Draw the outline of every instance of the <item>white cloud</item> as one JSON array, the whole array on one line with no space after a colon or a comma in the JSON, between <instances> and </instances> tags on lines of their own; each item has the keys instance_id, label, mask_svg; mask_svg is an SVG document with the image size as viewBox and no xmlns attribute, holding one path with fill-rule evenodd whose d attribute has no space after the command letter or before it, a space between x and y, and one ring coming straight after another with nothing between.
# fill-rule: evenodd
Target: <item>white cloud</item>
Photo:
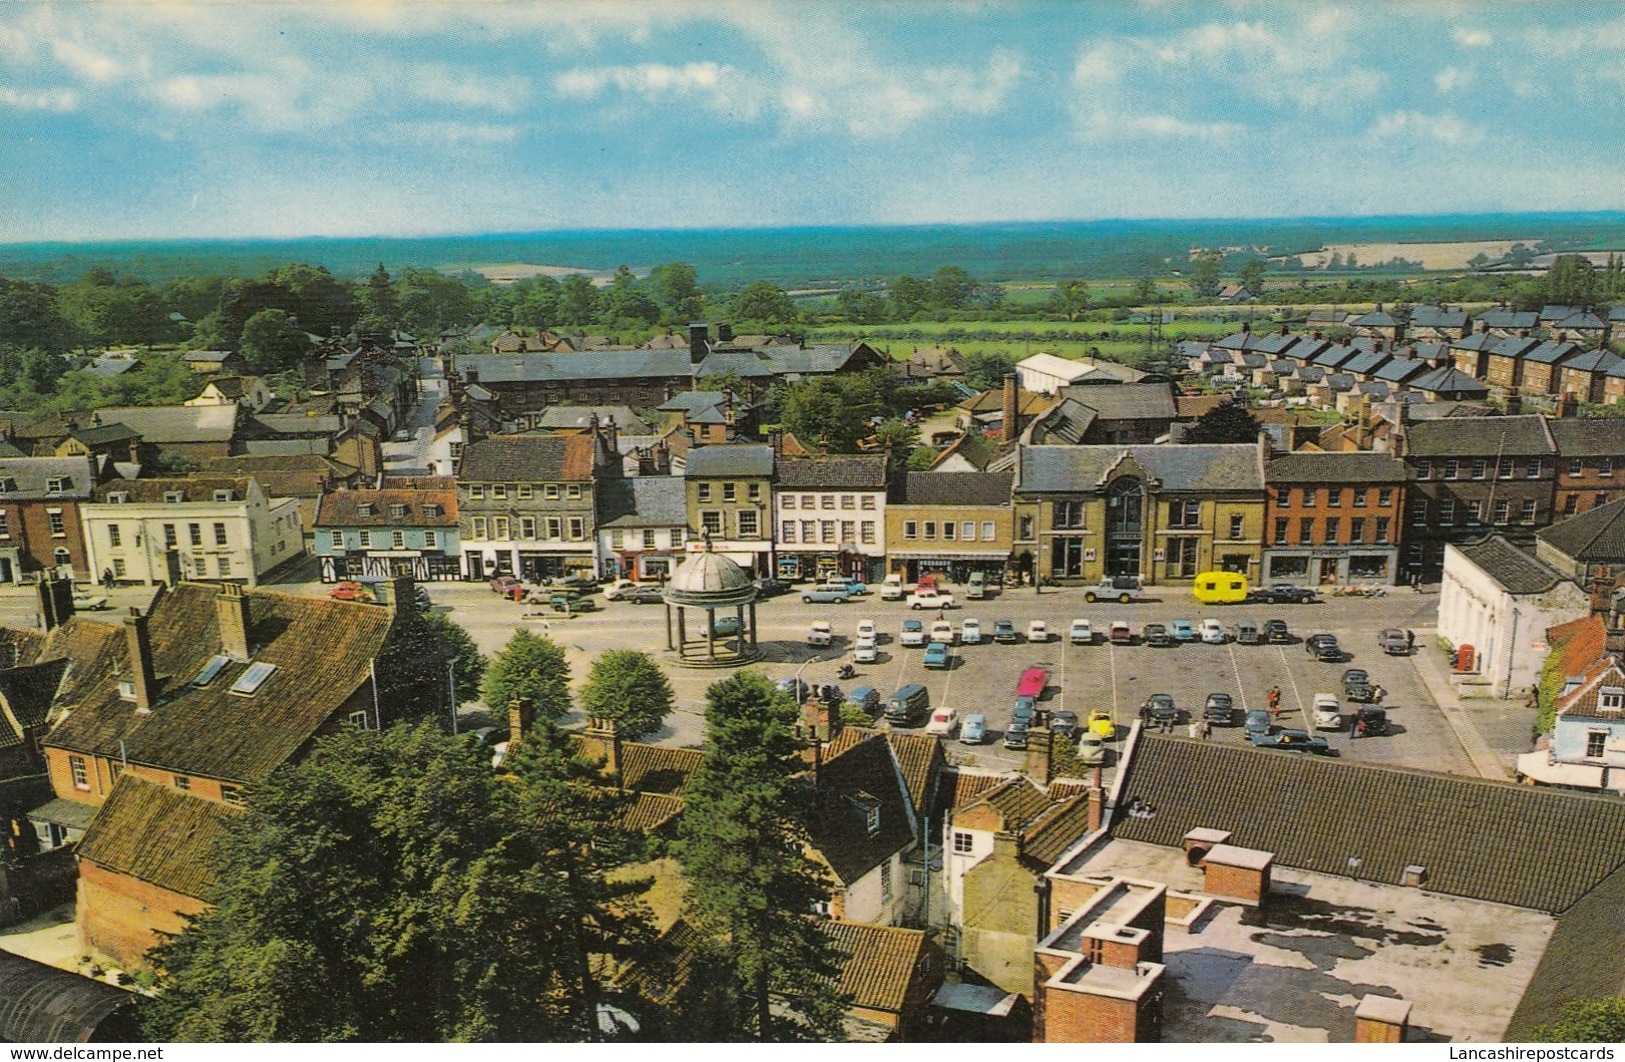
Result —
<instances>
[{"instance_id":1,"label":"white cloud","mask_svg":"<svg viewBox=\"0 0 1625 1062\"><path fill-rule=\"evenodd\" d=\"M31 110L61 112L69 112L77 109L79 102L78 93L63 89L37 91L17 90L0 84L0 104L23 110Z\"/></svg>"},{"instance_id":2,"label":"white cloud","mask_svg":"<svg viewBox=\"0 0 1625 1062\"><path fill-rule=\"evenodd\" d=\"M1373 122L1367 132L1368 138L1379 141L1403 140L1408 139L1451 146L1461 146L1475 144L1482 140L1484 135L1481 129L1463 122L1451 114L1429 115L1414 111L1394 111L1379 115Z\"/></svg>"},{"instance_id":3,"label":"white cloud","mask_svg":"<svg viewBox=\"0 0 1625 1062\"><path fill-rule=\"evenodd\" d=\"M495 123L478 122L468 123L453 121L391 122L373 138L374 142L385 145L404 143L428 147L448 147L487 146L510 143L517 139L518 129L514 126Z\"/></svg>"},{"instance_id":4,"label":"white cloud","mask_svg":"<svg viewBox=\"0 0 1625 1062\"><path fill-rule=\"evenodd\" d=\"M1493 43L1494 39L1491 33L1483 29L1464 27L1456 27L1452 32L1453 39L1461 46L1471 48L1487 47Z\"/></svg>"},{"instance_id":5,"label":"white cloud","mask_svg":"<svg viewBox=\"0 0 1625 1062\"><path fill-rule=\"evenodd\" d=\"M429 64L417 67L408 83L409 90L418 98L427 102L445 104L472 110L488 110L504 114L514 114L530 96L531 88L529 80L523 77L483 78L457 74L442 65Z\"/></svg>"},{"instance_id":6,"label":"white cloud","mask_svg":"<svg viewBox=\"0 0 1625 1062\"><path fill-rule=\"evenodd\" d=\"M78 76L96 82L105 82L113 80L121 74L122 64L113 57L76 41L68 40L56 40L51 43L52 52L56 58Z\"/></svg>"},{"instance_id":7,"label":"white cloud","mask_svg":"<svg viewBox=\"0 0 1625 1062\"><path fill-rule=\"evenodd\" d=\"M1439 94L1448 94L1468 86L1473 81L1473 71L1452 66L1446 66L1436 73L1433 78L1433 82Z\"/></svg>"}]
</instances>

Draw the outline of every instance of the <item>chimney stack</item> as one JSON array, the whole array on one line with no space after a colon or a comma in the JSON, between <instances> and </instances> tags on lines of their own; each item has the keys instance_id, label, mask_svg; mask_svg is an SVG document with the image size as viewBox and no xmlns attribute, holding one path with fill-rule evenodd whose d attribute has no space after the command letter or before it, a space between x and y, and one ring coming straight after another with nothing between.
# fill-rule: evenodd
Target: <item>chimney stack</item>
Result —
<instances>
[{"instance_id":1,"label":"chimney stack","mask_svg":"<svg viewBox=\"0 0 1625 1062\"><path fill-rule=\"evenodd\" d=\"M509 734L509 754L511 754L529 728L531 712L527 711L522 705L520 699L516 697L509 700L507 713Z\"/></svg>"},{"instance_id":2,"label":"chimney stack","mask_svg":"<svg viewBox=\"0 0 1625 1062\"><path fill-rule=\"evenodd\" d=\"M1614 658L1615 662L1625 667L1625 614L1621 610L1624 605L1617 590L1605 619L1605 653Z\"/></svg>"},{"instance_id":3,"label":"chimney stack","mask_svg":"<svg viewBox=\"0 0 1625 1062\"><path fill-rule=\"evenodd\" d=\"M73 602L73 584L70 577L43 574L37 587L43 629L48 631L65 624L76 614Z\"/></svg>"},{"instance_id":4,"label":"chimney stack","mask_svg":"<svg viewBox=\"0 0 1625 1062\"><path fill-rule=\"evenodd\" d=\"M690 323L688 327L689 337L689 350L692 364L697 365L709 354L709 327L707 323L702 322Z\"/></svg>"},{"instance_id":5,"label":"chimney stack","mask_svg":"<svg viewBox=\"0 0 1625 1062\"><path fill-rule=\"evenodd\" d=\"M810 740L825 743L833 741L841 728L839 703L827 700L816 692L807 698L804 709L805 725Z\"/></svg>"},{"instance_id":6,"label":"chimney stack","mask_svg":"<svg viewBox=\"0 0 1625 1062\"><path fill-rule=\"evenodd\" d=\"M251 656L250 631L251 626L249 602L239 584L226 583L221 585L215 600L217 619L221 643L221 653L236 661L246 662Z\"/></svg>"},{"instance_id":7,"label":"chimney stack","mask_svg":"<svg viewBox=\"0 0 1625 1062\"><path fill-rule=\"evenodd\" d=\"M1008 373L1003 376L1001 440L1008 444L1015 440L1019 434L1019 397L1016 374Z\"/></svg>"},{"instance_id":8,"label":"chimney stack","mask_svg":"<svg viewBox=\"0 0 1625 1062\"><path fill-rule=\"evenodd\" d=\"M616 720L608 717L590 717L584 736L597 740L601 745L605 760L604 771L619 776L622 756L622 741Z\"/></svg>"},{"instance_id":9,"label":"chimney stack","mask_svg":"<svg viewBox=\"0 0 1625 1062\"><path fill-rule=\"evenodd\" d=\"M1101 768L1098 764L1093 771L1088 792L1088 828L1091 833L1100 829L1104 822L1104 813L1105 793L1102 781L1102 773Z\"/></svg>"},{"instance_id":10,"label":"chimney stack","mask_svg":"<svg viewBox=\"0 0 1625 1062\"><path fill-rule=\"evenodd\" d=\"M149 629L149 618L132 606L124 620L128 662L138 712L150 712L156 700L157 683Z\"/></svg>"},{"instance_id":11,"label":"chimney stack","mask_svg":"<svg viewBox=\"0 0 1625 1062\"><path fill-rule=\"evenodd\" d=\"M717 337L720 343L731 343L734 339L734 333L731 323L727 322L719 322L717 326Z\"/></svg>"},{"instance_id":12,"label":"chimney stack","mask_svg":"<svg viewBox=\"0 0 1625 1062\"><path fill-rule=\"evenodd\" d=\"M1579 412L1579 400L1577 394L1572 391L1566 391L1556 404L1556 416L1561 419L1572 419L1577 417Z\"/></svg>"},{"instance_id":13,"label":"chimney stack","mask_svg":"<svg viewBox=\"0 0 1625 1062\"><path fill-rule=\"evenodd\" d=\"M1520 415L1522 411L1522 400L1518 388L1510 388L1505 397L1505 413L1509 416Z\"/></svg>"}]
</instances>

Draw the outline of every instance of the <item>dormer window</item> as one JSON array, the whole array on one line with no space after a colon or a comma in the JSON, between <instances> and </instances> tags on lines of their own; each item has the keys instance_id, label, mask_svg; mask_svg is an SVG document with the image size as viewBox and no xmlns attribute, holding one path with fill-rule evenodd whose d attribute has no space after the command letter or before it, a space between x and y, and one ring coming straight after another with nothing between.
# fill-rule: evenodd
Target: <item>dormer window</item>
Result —
<instances>
[{"instance_id":1,"label":"dormer window","mask_svg":"<svg viewBox=\"0 0 1625 1062\"><path fill-rule=\"evenodd\" d=\"M52 477L47 479L47 493L54 495L62 494L71 489L72 481L70 477Z\"/></svg>"},{"instance_id":2,"label":"dormer window","mask_svg":"<svg viewBox=\"0 0 1625 1062\"><path fill-rule=\"evenodd\" d=\"M1625 689L1617 687L1603 687L1599 693L1598 702L1599 709L1605 712L1618 713L1625 709Z\"/></svg>"},{"instance_id":3,"label":"dormer window","mask_svg":"<svg viewBox=\"0 0 1625 1062\"><path fill-rule=\"evenodd\" d=\"M177 504L184 502L184 493L180 491L166 491L164 494L164 503Z\"/></svg>"},{"instance_id":4,"label":"dormer window","mask_svg":"<svg viewBox=\"0 0 1625 1062\"><path fill-rule=\"evenodd\" d=\"M0 477L0 493L13 493L17 491L17 482L14 478L4 477Z\"/></svg>"},{"instance_id":5,"label":"dormer window","mask_svg":"<svg viewBox=\"0 0 1625 1062\"><path fill-rule=\"evenodd\" d=\"M407 508L404 504L392 504L389 508L389 515L391 518L398 519L405 517Z\"/></svg>"},{"instance_id":6,"label":"dormer window","mask_svg":"<svg viewBox=\"0 0 1625 1062\"><path fill-rule=\"evenodd\" d=\"M357 515L363 517L370 517L374 515L374 506L370 503L360 503L357 507Z\"/></svg>"},{"instance_id":7,"label":"dormer window","mask_svg":"<svg viewBox=\"0 0 1625 1062\"><path fill-rule=\"evenodd\" d=\"M846 797L862 816L868 835L872 837L878 835L880 828L881 803L875 796L863 791L859 791Z\"/></svg>"},{"instance_id":8,"label":"dormer window","mask_svg":"<svg viewBox=\"0 0 1625 1062\"><path fill-rule=\"evenodd\" d=\"M136 701L135 683L132 677L120 677L118 681L118 691L120 699L132 702Z\"/></svg>"},{"instance_id":9,"label":"dormer window","mask_svg":"<svg viewBox=\"0 0 1625 1062\"><path fill-rule=\"evenodd\" d=\"M126 492L111 492L107 497L108 503L121 505L129 503L129 494Z\"/></svg>"},{"instance_id":10,"label":"dormer window","mask_svg":"<svg viewBox=\"0 0 1625 1062\"><path fill-rule=\"evenodd\" d=\"M439 504L429 503L424 505L424 516L430 518L441 518L443 510Z\"/></svg>"},{"instance_id":11,"label":"dormer window","mask_svg":"<svg viewBox=\"0 0 1625 1062\"><path fill-rule=\"evenodd\" d=\"M223 490L214 490L212 499L216 502L229 502L233 500L233 492L227 488Z\"/></svg>"}]
</instances>

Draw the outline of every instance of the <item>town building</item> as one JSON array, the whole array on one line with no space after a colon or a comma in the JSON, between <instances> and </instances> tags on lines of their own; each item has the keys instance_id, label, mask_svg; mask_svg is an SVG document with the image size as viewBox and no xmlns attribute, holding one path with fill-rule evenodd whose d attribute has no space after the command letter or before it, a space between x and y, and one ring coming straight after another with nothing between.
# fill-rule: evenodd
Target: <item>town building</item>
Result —
<instances>
[{"instance_id":1,"label":"town building","mask_svg":"<svg viewBox=\"0 0 1625 1062\"><path fill-rule=\"evenodd\" d=\"M1263 580L1267 582L1316 586L1355 583L1396 583L1400 572L1400 545L1406 483L1406 465L1390 455L1370 452L1294 453L1273 457L1267 466L1268 506L1266 521L1269 536Z\"/></svg>"},{"instance_id":2,"label":"town building","mask_svg":"<svg viewBox=\"0 0 1625 1062\"><path fill-rule=\"evenodd\" d=\"M690 533L684 478L662 474L608 479L599 488L598 525L600 568L605 574L640 580L664 581L683 560Z\"/></svg>"},{"instance_id":3,"label":"town building","mask_svg":"<svg viewBox=\"0 0 1625 1062\"><path fill-rule=\"evenodd\" d=\"M95 459L88 456L71 457L0 457L0 583L19 583L50 570L66 570L83 579L88 570L80 508L91 500L97 480Z\"/></svg>"},{"instance_id":4,"label":"town building","mask_svg":"<svg viewBox=\"0 0 1625 1062\"><path fill-rule=\"evenodd\" d=\"M1150 444L1167 437L1174 422L1180 418L1172 384L1164 380L1133 383L1088 383L1065 386L1057 391L1058 405L1033 419L1021 435L1027 444L1108 444L1121 445Z\"/></svg>"},{"instance_id":5,"label":"town building","mask_svg":"<svg viewBox=\"0 0 1625 1062\"><path fill-rule=\"evenodd\" d=\"M242 435L241 424L246 417L237 406L175 406L149 406L107 407L98 411L104 424L121 424L139 434L141 462L149 465L162 461L188 463L197 467L210 458L227 456L237 451L237 445Z\"/></svg>"},{"instance_id":6,"label":"town building","mask_svg":"<svg viewBox=\"0 0 1625 1062\"><path fill-rule=\"evenodd\" d=\"M264 409L276 396L259 376L217 376L209 380L198 396L183 403L187 406L241 406L256 413Z\"/></svg>"},{"instance_id":7,"label":"town building","mask_svg":"<svg viewBox=\"0 0 1625 1062\"><path fill-rule=\"evenodd\" d=\"M876 453L855 455L827 454L777 458L773 495L778 531L777 570L782 578L795 579L841 574L869 582L879 582L886 573L887 539L887 454Z\"/></svg>"},{"instance_id":8,"label":"town building","mask_svg":"<svg viewBox=\"0 0 1625 1062\"><path fill-rule=\"evenodd\" d=\"M81 515L89 571L119 583L168 584L180 579L231 581L257 585L266 573L304 555L304 536L296 499L268 499L253 477L188 477L168 479L115 480L96 488L93 500L82 506ZM170 557L175 558L179 571L170 569Z\"/></svg>"},{"instance_id":9,"label":"town building","mask_svg":"<svg viewBox=\"0 0 1625 1062\"><path fill-rule=\"evenodd\" d=\"M1625 794L1625 665L1625 616L1620 610L1623 603L1616 595L1605 615L1591 615L1553 628L1546 635L1562 665L1564 684L1554 701L1555 719L1554 728L1541 747L1517 757L1520 778L1539 784Z\"/></svg>"},{"instance_id":10,"label":"town building","mask_svg":"<svg viewBox=\"0 0 1625 1062\"><path fill-rule=\"evenodd\" d=\"M776 453L769 444L730 444L698 447L689 452L684 472L689 549L709 548L723 554L755 577L771 577L776 571L772 492Z\"/></svg>"},{"instance_id":11,"label":"town building","mask_svg":"<svg viewBox=\"0 0 1625 1062\"><path fill-rule=\"evenodd\" d=\"M886 536L888 567L912 583L927 574L940 574L955 584L963 584L975 571L983 574L991 585L1000 586L1006 576L1014 543L1013 472L910 472L903 476L886 507Z\"/></svg>"},{"instance_id":12,"label":"town building","mask_svg":"<svg viewBox=\"0 0 1625 1062\"><path fill-rule=\"evenodd\" d=\"M1457 669L1475 676L1470 681L1499 697L1518 696L1535 684L1544 660L1544 633L1547 629L1589 614L1589 593L1499 534L1477 544L1446 545L1439 597L1437 628L1439 636L1462 652ZM1470 665L1464 646L1472 646Z\"/></svg>"},{"instance_id":13,"label":"town building","mask_svg":"<svg viewBox=\"0 0 1625 1062\"><path fill-rule=\"evenodd\" d=\"M312 453L257 455L245 454L209 459L196 474L208 477L253 477L268 497L293 499L297 501L301 523L308 542L313 539L317 510L322 497L333 490L352 489L377 482L372 477L364 477L360 469L330 457Z\"/></svg>"},{"instance_id":14,"label":"town building","mask_svg":"<svg viewBox=\"0 0 1625 1062\"><path fill-rule=\"evenodd\" d=\"M1016 365L1015 372L1021 390L1040 395L1054 395L1063 387L1075 384L1091 382L1108 382L1131 383L1144 379L1147 374L1120 363L1101 361L1092 358L1068 359L1045 353L1028 356Z\"/></svg>"},{"instance_id":15,"label":"town building","mask_svg":"<svg viewBox=\"0 0 1625 1062\"><path fill-rule=\"evenodd\" d=\"M1552 519L1561 519L1585 512L1625 496L1625 421L1613 418L1583 419L1564 417L1547 422L1556 450L1555 496Z\"/></svg>"},{"instance_id":16,"label":"town building","mask_svg":"<svg viewBox=\"0 0 1625 1062\"><path fill-rule=\"evenodd\" d=\"M449 477L390 477L382 489L356 489L330 492L322 497L315 523L314 546L324 584L346 579L374 583L405 575L419 582L454 580L461 577L461 555L458 533L459 517L455 481Z\"/></svg>"},{"instance_id":17,"label":"town building","mask_svg":"<svg viewBox=\"0 0 1625 1062\"><path fill-rule=\"evenodd\" d=\"M1600 613L1609 609L1615 589L1625 586L1625 497L1615 501L1593 507L1581 515L1563 520L1537 532L1535 550L1536 558L1591 594L1592 611Z\"/></svg>"},{"instance_id":18,"label":"town building","mask_svg":"<svg viewBox=\"0 0 1625 1062\"><path fill-rule=\"evenodd\" d=\"M620 474L621 461L606 433L579 435L500 435L478 440L465 446L457 479L458 535L464 556L463 576L472 580L510 573L529 581L573 575L597 575L596 522L598 486Z\"/></svg>"}]
</instances>

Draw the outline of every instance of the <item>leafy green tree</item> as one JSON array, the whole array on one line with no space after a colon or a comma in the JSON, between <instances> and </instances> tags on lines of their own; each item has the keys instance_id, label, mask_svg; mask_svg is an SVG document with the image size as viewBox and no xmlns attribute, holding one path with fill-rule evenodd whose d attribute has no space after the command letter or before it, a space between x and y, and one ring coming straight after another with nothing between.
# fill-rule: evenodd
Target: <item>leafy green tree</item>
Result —
<instances>
[{"instance_id":1,"label":"leafy green tree","mask_svg":"<svg viewBox=\"0 0 1625 1062\"><path fill-rule=\"evenodd\" d=\"M1046 303L1046 308L1050 313L1063 316L1069 321L1075 321L1088 309L1090 292L1086 283L1080 280L1058 282L1053 289Z\"/></svg>"},{"instance_id":2,"label":"leafy green tree","mask_svg":"<svg viewBox=\"0 0 1625 1062\"><path fill-rule=\"evenodd\" d=\"M1261 427L1260 422L1245 406L1235 402L1226 402L1204 413L1185 434L1184 441L1188 443L1256 443Z\"/></svg>"},{"instance_id":3,"label":"leafy green tree","mask_svg":"<svg viewBox=\"0 0 1625 1062\"><path fill-rule=\"evenodd\" d=\"M678 261L660 266L651 272L648 282L662 311L662 318L666 323L679 325L702 320L705 313L704 298L699 289L697 272L689 263Z\"/></svg>"},{"instance_id":4,"label":"leafy green tree","mask_svg":"<svg viewBox=\"0 0 1625 1062\"><path fill-rule=\"evenodd\" d=\"M835 298L841 313L850 324L874 324L886 319L886 306L884 297L875 292L849 288L839 292Z\"/></svg>"},{"instance_id":5,"label":"leafy green tree","mask_svg":"<svg viewBox=\"0 0 1625 1062\"><path fill-rule=\"evenodd\" d=\"M1533 1042L1614 1043L1625 1041L1625 998L1615 996L1601 999L1572 1001L1564 1005L1557 1018L1550 1022L1539 1026L1530 1033Z\"/></svg>"},{"instance_id":6,"label":"leafy green tree","mask_svg":"<svg viewBox=\"0 0 1625 1062\"><path fill-rule=\"evenodd\" d=\"M661 309L652 295L641 287L616 285L609 290L604 301L603 318L612 325L624 322L648 325L657 323L661 317Z\"/></svg>"},{"instance_id":7,"label":"leafy green tree","mask_svg":"<svg viewBox=\"0 0 1625 1062\"><path fill-rule=\"evenodd\" d=\"M519 628L503 649L488 662L480 688L483 702L492 712L503 713L514 700L534 711L534 717L540 720L557 721L569 713L572 706L569 684L569 666L562 648L549 639Z\"/></svg>"},{"instance_id":8,"label":"leafy green tree","mask_svg":"<svg viewBox=\"0 0 1625 1062\"><path fill-rule=\"evenodd\" d=\"M636 650L622 649L606 651L594 661L581 694L581 708L587 716L615 719L621 734L632 740L639 740L660 730L674 703L673 689L665 673L648 654Z\"/></svg>"},{"instance_id":9,"label":"leafy green tree","mask_svg":"<svg viewBox=\"0 0 1625 1062\"><path fill-rule=\"evenodd\" d=\"M288 311L306 332L327 337L335 331L347 333L355 326L361 309L350 286L334 277L323 267L300 264L291 264L272 270L265 280L277 290L270 303Z\"/></svg>"},{"instance_id":10,"label":"leafy green tree","mask_svg":"<svg viewBox=\"0 0 1625 1062\"><path fill-rule=\"evenodd\" d=\"M503 323L540 328L551 328L561 323L562 313L563 288L559 281L552 277L540 275L516 281L509 291L512 297L507 316L502 318Z\"/></svg>"},{"instance_id":11,"label":"leafy green tree","mask_svg":"<svg viewBox=\"0 0 1625 1062\"><path fill-rule=\"evenodd\" d=\"M420 612L425 625L443 644L452 666L452 675L459 704L471 702L479 698L486 666L486 662L469 633L446 613L431 608Z\"/></svg>"},{"instance_id":12,"label":"leafy green tree","mask_svg":"<svg viewBox=\"0 0 1625 1062\"><path fill-rule=\"evenodd\" d=\"M279 309L265 309L255 314L246 321L242 329L241 348L244 360L250 371L257 374L268 374L296 367L312 348L311 340L286 311Z\"/></svg>"},{"instance_id":13,"label":"leafy green tree","mask_svg":"<svg viewBox=\"0 0 1625 1062\"><path fill-rule=\"evenodd\" d=\"M38 409L43 407L48 395L55 391L66 367L60 356L34 348L27 348L0 344L0 408L15 409Z\"/></svg>"},{"instance_id":14,"label":"leafy green tree","mask_svg":"<svg viewBox=\"0 0 1625 1062\"><path fill-rule=\"evenodd\" d=\"M1136 280L1132 290L1132 297L1135 305L1143 305L1155 302L1158 297L1158 290L1155 280L1149 276L1143 276Z\"/></svg>"},{"instance_id":15,"label":"leafy green tree","mask_svg":"<svg viewBox=\"0 0 1625 1062\"><path fill-rule=\"evenodd\" d=\"M527 820L544 812L490 770L488 750L466 738L452 738L424 725L377 732L347 728L317 741L308 756L287 764L254 790L214 852L210 908L154 953L159 992L138 1002L146 1034L165 1041L338 1041L575 1040L583 1037L580 943L572 929L581 903L571 882L550 863L545 827Z\"/></svg>"},{"instance_id":16,"label":"leafy green tree","mask_svg":"<svg viewBox=\"0 0 1625 1062\"><path fill-rule=\"evenodd\" d=\"M0 276L0 342L19 350L34 349L46 354L60 354L71 350L74 344L74 327L57 305L58 292L51 285Z\"/></svg>"},{"instance_id":17,"label":"leafy green tree","mask_svg":"<svg viewBox=\"0 0 1625 1062\"><path fill-rule=\"evenodd\" d=\"M1008 351L996 350L973 353L966 357L965 383L979 390L988 390L1002 387L1004 375L1015 371L1015 366L1020 359Z\"/></svg>"},{"instance_id":18,"label":"leafy green tree","mask_svg":"<svg viewBox=\"0 0 1625 1062\"><path fill-rule=\"evenodd\" d=\"M937 448L929 446L917 446L907 457L907 471L928 471L934 463L940 452Z\"/></svg>"},{"instance_id":19,"label":"leafy green tree","mask_svg":"<svg viewBox=\"0 0 1625 1062\"><path fill-rule=\"evenodd\" d=\"M966 308L978 294L979 286L973 277L962 267L950 265L938 268L931 281L931 302L939 308L952 311Z\"/></svg>"},{"instance_id":20,"label":"leafy green tree","mask_svg":"<svg viewBox=\"0 0 1625 1062\"><path fill-rule=\"evenodd\" d=\"M811 917L816 904L828 898L829 884L821 868L806 855L815 797L802 775L797 705L760 673L745 671L714 684L707 692L706 724L708 753L687 787L676 851L690 885L685 902L685 916L712 946L704 1000L690 1000L677 1021L706 1035L761 1041L837 1038L846 1002L836 991L838 964L830 939Z\"/></svg>"},{"instance_id":21,"label":"leafy green tree","mask_svg":"<svg viewBox=\"0 0 1625 1062\"><path fill-rule=\"evenodd\" d=\"M892 317L897 320L905 321L913 319L927 309L931 301L932 293L929 282L905 275L899 277L889 285L888 296Z\"/></svg>"},{"instance_id":22,"label":"leafy green tree","mask_svg":"<svg viewBox=\"0 0 1625 1062\"><path fill-rule=\"evenodd\" d=\"M865 407L850 401L842 382L831 377L816 377L779 388L777 404L781 423L805 443L824 447L837 452L854 452L857 440L868 435L868 413Z\"/></svg>"},{"instance_id":23,"label":"leafy green tree","mask_svg":"<svg viewBox=\"0 0 1625 1062\"><path fill-rule=\"evenodd\" d=\"M362 314L357 326L360 331L377 333L388 331L396 326L398 315L392 280L381 261L358 293Z\"/></svg>"},{"instance_id":24,"label":"leafy green tree","mask_svg":"<svg viewBox=\"0 0 1625 1062\"><path fill-rule=\"evenodd\" d=\"M1197 256L1193 263L1189 283L1194 294L1199 298L1211 298L1219 291L1221 256L1213 252L1206 252Z\"/></svg>"},{"instance_id":25,"label":"leafy green tree","mask_svg":"<svg viewBox=\"0 0 1625 1062\"><path fill-rule=\"evenodd\" d=\"M463 283L436 270L407 268L394 283L394 296L398 310L397 321L402 328L420 338L431 337L444 328L469 325L474 322L473 303L469 290Z\"/></svg>"},{"instance_id":26,"label":"leafy green tree","mask_svg":"<svg viewBox=\"0 0 1625 1062\"><path fill-rule=\"evenodd\" d=\"M876 441L883 447L889 447L890 461L888 473L894 476L906 470L911 456L920 443L920 434L917 427L902 419L894 417L886 420L879 425L875 432Z\"/></svg>"},{"instance_id":27,"label":"leafy green tree","mask_svg":"<svg viewBox=\"0 0 1625 1062\"><path fill-rule=\"evenodd\" d=\"M1588 259L1580 255L1558 255L1544 277L1545 296L1548 301L1564 305L1589 306L1595 301L1597 294L1597 281L1596 270Z\"/></svg>"},{"instance_id":28,"label":"leafy green tree","mask_svg":"<svg viewBox=\"0 0 1625 1062\"><path fill-rule=\"evenodd\" d=\"M1242 264L1239 273L1240 283L1256 296L1261 295L1266 268L1264 260L1256 256L1248 259Z\"/></svg>"},{"instance_id":29,"label":"leafy green tree","mask_svg":"<svg viewBox=\"0 0 1625 1062\"><path fill-rule=\"evenodd\" d=\"M591 277L585 274L569 274L560 283L558 312L560 324L577 327L592 323L597 316L600 306L600 296L593 284Z\"/></svg>"},{"instance_id":30,"label":"leafy green tree","mask_svg":"<svg viewBox=\"0 0 1625 1062\"><path fill-rule=\"evenodd\" d=\"M798 321L799 315L793 302L785 291L769 281L754 281L732 295L728 301L729 312L737 322L755 322L779 330Z\"/></svg>"},{"instance_id":31,"label":"leafy green tree","mask_svg":"<svg viewBox=\"0 0 1625 1062\"><path fill-rule=\"evenodd\" d=\"M173 312L179 313L194 326L206 316L218 309L228 283L227 278L219 276L186 276L175 278L167 282L161 290L163 302Z\"/></svg>"}]
</instances>

